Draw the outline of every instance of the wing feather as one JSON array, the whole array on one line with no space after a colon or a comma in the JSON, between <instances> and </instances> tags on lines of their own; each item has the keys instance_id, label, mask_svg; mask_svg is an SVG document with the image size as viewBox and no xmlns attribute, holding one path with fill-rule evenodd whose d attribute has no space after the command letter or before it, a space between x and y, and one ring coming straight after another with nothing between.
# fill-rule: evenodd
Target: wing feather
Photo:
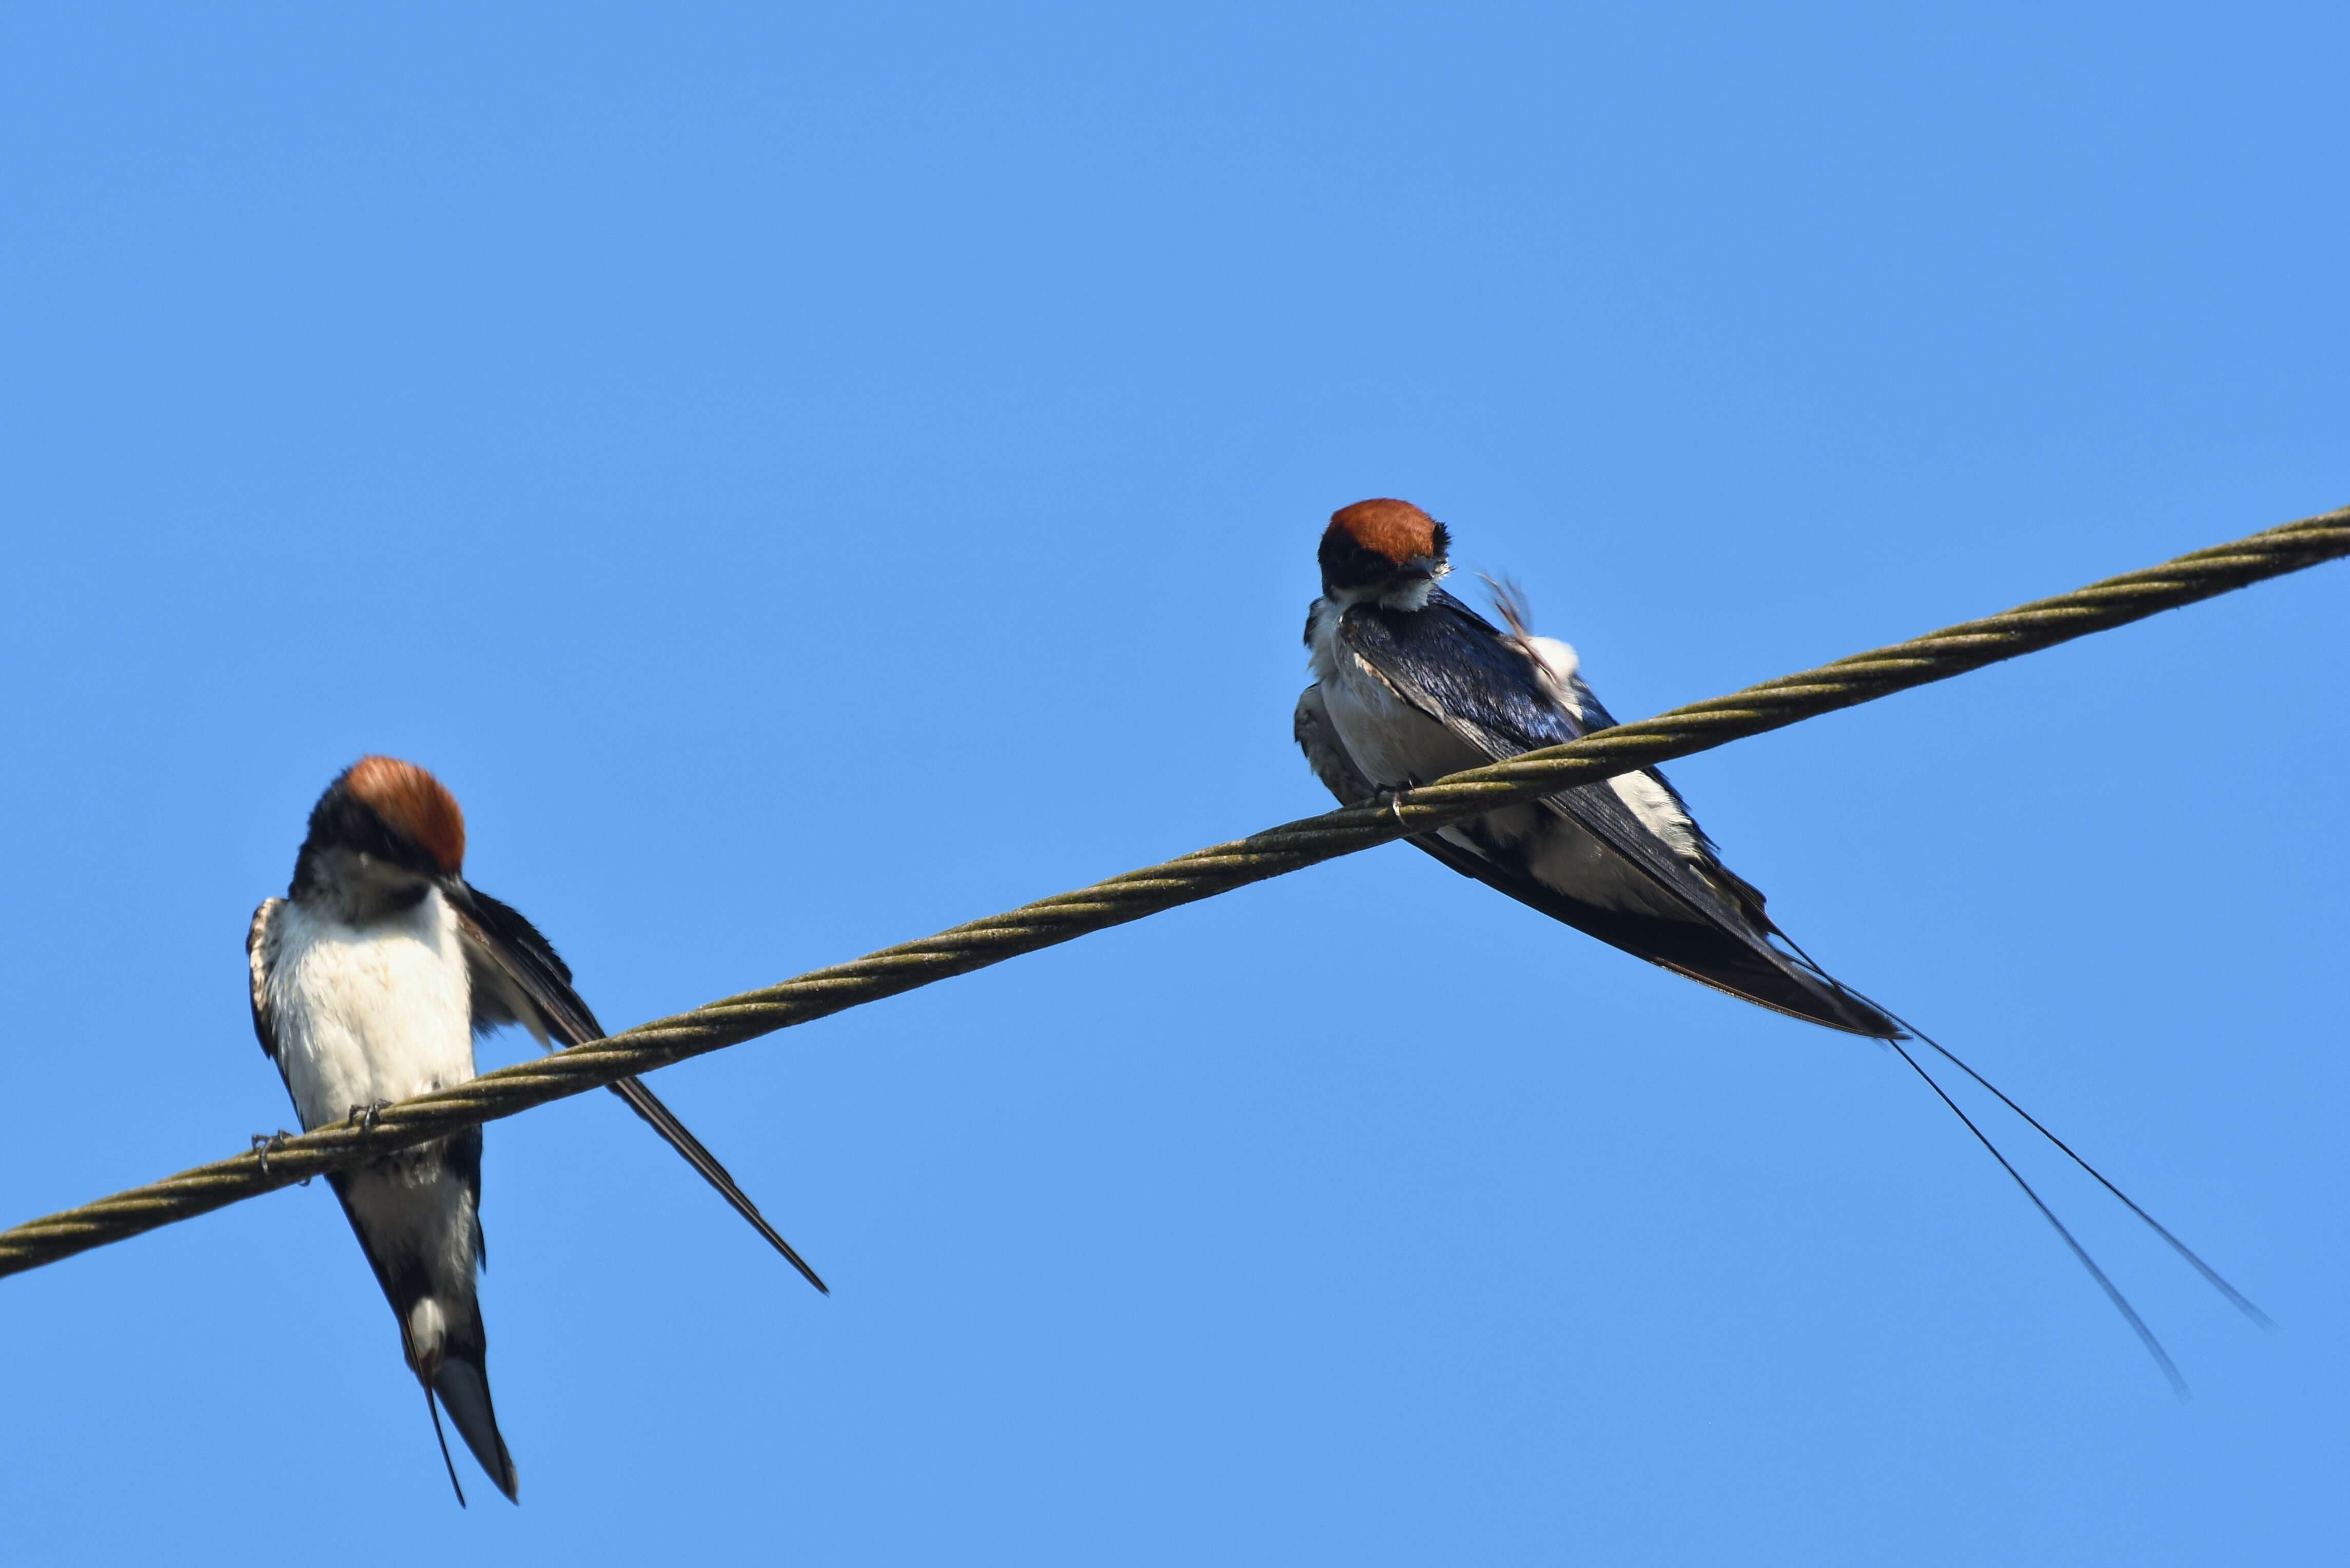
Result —
<instances>
[{"instance_id":1,"label":"wing feather","mask_svg":"<svg viewBox=\"0 0 2350 1568\"><path fill-rule=\"evenodd\" d=\"M571 971L545 936L517 909L461 883L452 896L473 981L474 1028L480 1033L509 1022L521 1022L543 1044L556 1042L565 1049L603 1038L606 1031L573 987ZM822 1293L829 1287L764 1217L723 1164L642 1081L631 1076L609 1086L773 1247Z\"/></svg>"},{"instance_id":2,"label":"wing feather","mask_svg":"<svg viewBox=\"0 0 2350 1568\"><path fill-rule=\"evenodd\" d=\"M1608 781L1573 787L1541 801L1543 810L1591 836L1661 895L1658 911L1610 909L1543 882L1488 835L1474 851L1434 838L1413 841L1456 869L1634 954L1761 1005L1856 1033L1899 1037L1898 1025L1815 967L1777 946L1759 893L1724 868L1662 774L1648 768L1640 774L1658 787L1648 800L1689 822L1689 851L1681 852ZM1496 762L1574 740L1615 722L1576 674L1573 711L1551 690L1537 655L1440 590L1417 613L1359 605L1346 611L1337 632L1348 649L1405 701ZM1480 839L1480 824L1462 825L1471 841Z\"/></svg>"},{"instance_id":3,"label":"wing feather","mask_svg":"<svg viewBox=\"0 0 2350 1568\"><path fill-rule=\"evenodd\" d=\"M276 960L276 931L274 920L286 906L284 898L273 898L265 900L256 909L249 926L246 942L252 1016L256 1037L265 1054L274 1062L278 1062L276 1022L268 995L267 977Z\"/></svg>"}]
</instances>

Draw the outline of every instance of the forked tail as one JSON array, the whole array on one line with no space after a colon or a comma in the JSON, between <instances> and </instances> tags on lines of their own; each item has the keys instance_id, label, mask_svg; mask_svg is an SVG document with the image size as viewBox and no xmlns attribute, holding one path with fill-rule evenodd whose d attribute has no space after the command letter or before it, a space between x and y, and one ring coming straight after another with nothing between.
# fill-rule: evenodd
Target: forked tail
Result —
<instances>
[{"instance_id":1,"label":"forked tail","mask_svg":"<svg viewBox=\"0 0 2350 1568\"><path fill-rule=\"evenodd\" d=\"M477 1314L472 1345L452 1345L433 1376L430 1392L438 1396L463 1440L497 1488L511 1501L518 1501L516 1470L497 1426L482 1353ZM445 1438L442 1443L445 1460L447 1454Z\"/></svg>"}]
</instances>

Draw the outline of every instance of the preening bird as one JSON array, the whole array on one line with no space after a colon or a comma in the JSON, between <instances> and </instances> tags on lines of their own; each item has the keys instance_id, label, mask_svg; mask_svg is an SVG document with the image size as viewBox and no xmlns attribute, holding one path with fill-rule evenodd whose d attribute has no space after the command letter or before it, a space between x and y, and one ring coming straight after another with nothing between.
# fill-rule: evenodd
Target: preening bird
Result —
<instances>
[{"instance_id":1,"label":"preening bird","mask_svg":"<svg viewBox=\"0 0 2350 1568\"><path fill-rule=\"evenodd\" d=\"M1343 805L1363 805L1461 771L1570 742L1616 724L1583 677L1576 651L1564 642L1534 635L1515 596L1497 590L1498 627L1440 586L1450 570L1450 531L1415 504L1374 498L1334 514L1318 545L1323 591L1309 608L1305 638L1315 679L1294 711L1294 733L1314 772ZM2177 1382L2176 1370L2135 1311L2012 1165L1901 1044L1915 1035L1982 1085L2114 1193L2241 1308L2259 1319L2258 1309L2021 1107L1939 1044L1829 975L1773 922L1761 892L1729 869L1675 789L1656 768L1644 768L1451 825L1409 841L1454 870L1609 944L1745 1001L1824 1026L1885 1041L1902 1054L2033 1199Z\"/></svg>"},{"instance_id":2,"label":"preening bird","mask_svg":"<svg viewBox=\"0 0 2350 1568\"><path fill-rule=\"evenodd\" d=\"M281 1072L304 1128L367 1118L386 1104L473 1078L474 1035L518 1021L543 1044L579 1045L606 1033L571 985L571 972L540 932L516 910L469 886L463 875L466 832L458 803L431 773L406 762L369 755L336 778L313 808L287 897L265 900L251 921L247 943L253 1019L262 1048ZM399 1322L405 1359L421 1382L438 1433L436 1395L482 1467L508 1499L515 1498L515 1469L497 1425L485 1369L485 1336L474 1284L484 1251L479 1212L483 1134L475 1127L328 1176ZM814 1285L826 1288L708 1150L642 1083L629 1078L611 1086Z\"/></svg>"},{"instance_id":3,"label":"preening bird","mask_svg":"<svg viewBox=\"0 0 2350 1568\"><path fill-rule=\"evenodd\" d=\"M1409 503L1373 499L1337 512L1320 546L1325 591L1310 609L1306 636L1316 681L1299 699L1295 732L1315 773L1343 803L1358 804L1462 770L1579 738L1615 723L1582 676L1574 649L1532 634L1517 604L1503 597L1504 631L1437 585L1449 568L1449 531ZM1773 938L1780 936L1757 890L1730 871L1665 776L1650 767L1445 827L1412 841L1448 866L1599 940L1748 1001L1838 1030L1889 1039L1902 1033L1891 1019Z\"/></svg>"}]
</instances>

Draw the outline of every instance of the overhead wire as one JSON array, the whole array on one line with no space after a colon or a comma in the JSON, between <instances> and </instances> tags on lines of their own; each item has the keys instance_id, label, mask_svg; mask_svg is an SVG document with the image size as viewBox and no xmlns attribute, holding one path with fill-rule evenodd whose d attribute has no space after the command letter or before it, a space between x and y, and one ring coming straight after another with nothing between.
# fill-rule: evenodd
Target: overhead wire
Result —
<instances>
[{"instance_id":1,"label":"overhead wire","mask_svg":"<svg viewBox=\"0 0 2350 1568\"><path fill-rule=\"evenodd\" d=\"M1955 676L2350 555L2350 507L2280 526L1986 617L1440 780L1380 801L1295 821L807 973L384 1107L373 1117L268 1139L246 1152L0 1231L0 1275L17 1273L458 1131L1134 920L1512 805L1699 752Z\"/></svg>"}]
</instances>

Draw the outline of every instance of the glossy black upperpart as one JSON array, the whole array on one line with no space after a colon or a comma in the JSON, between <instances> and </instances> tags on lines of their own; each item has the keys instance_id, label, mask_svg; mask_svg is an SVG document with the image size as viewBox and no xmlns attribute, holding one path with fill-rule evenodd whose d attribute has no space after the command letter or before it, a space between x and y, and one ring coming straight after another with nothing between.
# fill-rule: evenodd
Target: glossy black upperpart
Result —
<instances>
[{"instance_id":1,"label":"glossy black upperpart","mask_svg":"<svg viewBox=\"0 0 2350 1568\"><path fill-rule=\"evenodd\" d=\"M606 1031L574 988L572 971L544 935L522 912L465 883L452 882L443 889L461 915L473 926L486 948L520 985L543 1015L551 1032L567 1046L602 1038Z\"/></svg>"},{"instance_id":2,"label":"glossy black upperpart","mask_svg":"<svg viewBox=\"0 0 2350 1568\"><path fill-rule=\"evenodd\" d=\"M1472 851L1431 835L1413 842L1454 869L1623 950L1752 1002L1835 1029L1879 1038L1904 1038L1898 1024L1799 954L1771 940L1783 935L1764 912L1761 895L1720 865L1711 843L1699 831L1700 863L1690 865L1641 821L1609 784L1572 785L1542 804L1649 881L1678 915L1613 908L1545 881L1529 857L1531 845L1505 837L1485 818L1472 818L1453 829L1475 846ZM1420 612L1359 604L1346 611L1340 631L1350 648L1430 715L1496 761L1575 740L1589 728L1545 691L1528 656L1467 605L1439 589ZM1657 769L1638 770L1669 793L1670 786ZM1607 728L1607 715L1594 699L1587 712Z\"/></svg>"},{"instance_id":3,"label":"glossy black upperpart","mask_svg":"<svg viewBox=\"0 0 2350 1568\"><path fill-rule=\"evenodd\" d=\"M1506 640L1500 629L1453 594L1438 587L1419 611L1365 604L1346 610L1344 625L1347 640L1366 652L1383 670L1399 676L1446 716L1472 725L1488 748L1507 754L1567 742L1584 735L1584 727L1544 691L1525 655Z\"/></svg>"},{"instance_id":4,"label":"glossy black upperpart","mask_svg":"<svg viewBox=\"0 0 2350 1568\"><path fill-rule=\"evenodd\" d=\"M515 1000L538 1014L539 1023L566 1048L602 1038L607 1032L572 986L572 971L543 934L521 912L455 878L442 885L458 914L474 969L474 1025L477 1032L502 1023L525 1021L508 1009ZM637 1078L626 1078L608 1087L662 1137L772 1246L821 1293L829 1293L826 1282L765 1218L721 1162L652 1091ZM513 999L496 980L501 975L520 990L521 997Z\"/></svg>"}]
</instances>

